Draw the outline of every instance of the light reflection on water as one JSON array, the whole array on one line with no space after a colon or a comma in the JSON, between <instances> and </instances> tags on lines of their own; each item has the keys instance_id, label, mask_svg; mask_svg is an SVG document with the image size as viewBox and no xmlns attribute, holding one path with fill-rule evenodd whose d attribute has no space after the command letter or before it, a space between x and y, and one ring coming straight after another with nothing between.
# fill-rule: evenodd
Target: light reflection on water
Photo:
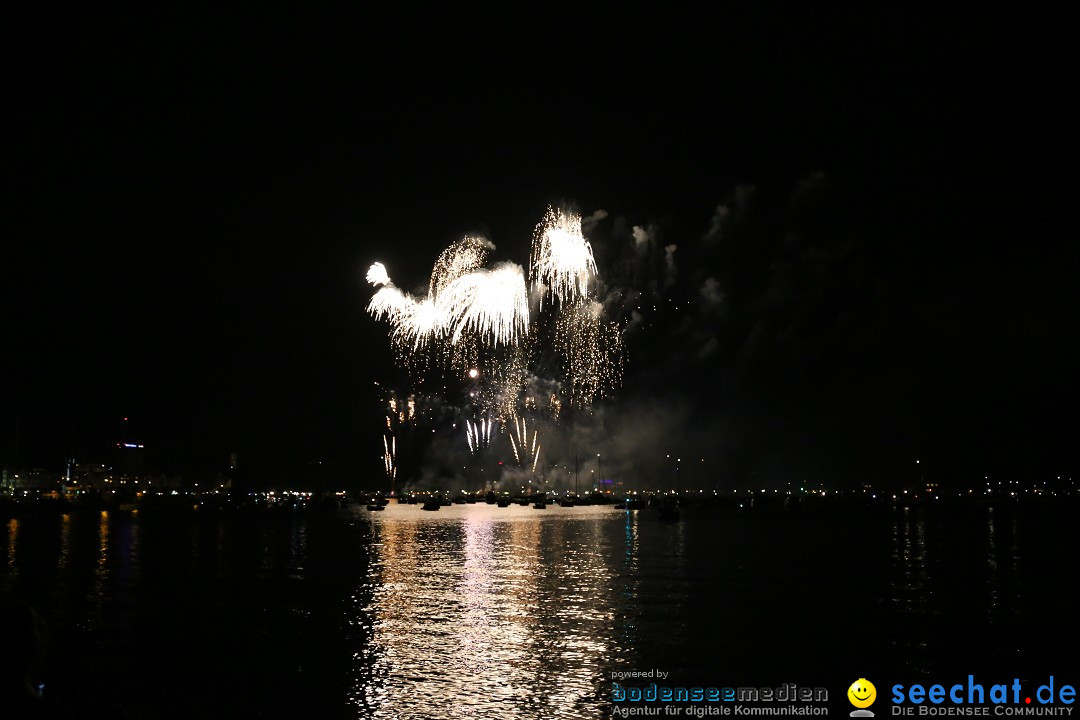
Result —
<instances>
[{"instance_id":1,"label":"light reflection on water","mask_svg":"<svg viewBox=\"0 0 1080 720\"><path fill-rule=\"evenodd\" d=\"M93 582L88 596L89 604L86 620L89 626L96 629L101 626L106 604L112 595L111 572L111 567L109 563L110 537L110 514L106 511L101 511L98 522L97 545L97 558L93 576Z\"/></svg>"},{"instance_id":2,"label":"light reflection on water","mask_svg":"<svg viewBox=\"0 0 1080 720\"><path fill-rule=\"evenodd\" d=\"M90 512L30 515L0 522L0 589L30 599L46 613L56 629L56 673L49 686L73 699L113 692L158 718L189 717L212 696L219 710L240 716L354 718L573 718L606 716L611 670L661 668L690 683L829 682L855 662L866 676L896 673L922 678L950 672L1061 672L1060 657L1078 641L1075 626L1060 622L1074 610L1061 585L1061 549L1076 547L1077 528L1069 516L993 508L758 513L687 511L677 524L662 523L646 512L620 512L608 507L530 509L456 505L434 513L392 504L382 513L356 509L324 513ZM231 677L226 695L200 689L198 677ZM183 659L198 651L203 668ZM117 688L117 678L138 678Z\"/></svg>"},{"instance_id":3,"label":"light reflection on water","mask_svg":"<svg viewBox=\"0 0 1080 720\"><path fill-rule=\"evenodd\" d=\"M443 717L589 717L603 704L602 676L617 660L611 643L618 586L609 556L624 549L614 547L605 528L625 521L609 508L577 508L573 514L553 512L542 520L525 514L509 521L487 506L474 506L433 518L411 508L396 508L373 519L373 551L367 580L371 598L367 607L358 608L355 622L371 624L370 640L355 654L355 678L351 696L358 717L393 718L431 718L431 702L438 702Z\"/></svg>"},{"instance_id":4,"label":"light reflection on water","mask_svg":"<svg viewBox=\"0 0 1080 720\"><path fill-rule=\"evenodd\" d=\"M6 533L5 576L0 584L0 588L5 594L9 592L11 588L18 579L18 571L16 563L16 557L18 546L18 541L20 522L17 518L10 518L7 522L5 528Z\"/></svg>"}]
</instances>

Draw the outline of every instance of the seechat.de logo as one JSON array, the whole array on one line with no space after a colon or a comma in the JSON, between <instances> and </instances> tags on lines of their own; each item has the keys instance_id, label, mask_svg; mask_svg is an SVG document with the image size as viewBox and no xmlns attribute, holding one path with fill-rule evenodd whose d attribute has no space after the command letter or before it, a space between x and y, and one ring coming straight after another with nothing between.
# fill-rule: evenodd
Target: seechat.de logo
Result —
<instances>
[{"instance_id":1,"label":"seechat.de logo","mask_svg":"<svg viewBox=\"0 0 1080 720\"><path fill-rule=\"evenodd\" d=\"M873 684L864 678L859 678L848 688L847 697L856 710L850 713L850 717L874 717L874 713L866 709L873 704L876 698L876 689Z\"/></svg>"}]
</instances>

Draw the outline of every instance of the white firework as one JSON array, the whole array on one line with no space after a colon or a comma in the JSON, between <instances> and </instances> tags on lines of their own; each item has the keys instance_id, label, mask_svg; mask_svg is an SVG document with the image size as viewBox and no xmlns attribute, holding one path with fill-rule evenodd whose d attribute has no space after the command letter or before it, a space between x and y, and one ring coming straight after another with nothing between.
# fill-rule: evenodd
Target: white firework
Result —
<instances>
[{"instance_id":1,"label":"white firework","mask_svg":"<svg viewBox=\"0 0 1080 720\"><path fill-rule=\"evenodd\" d=\"M467 236L457 241L441 253L433 268L429 284L429 295L436 298L445 286L463 275L482 268L487 260L488 252L496 247L484 237Z\"/></svg>"},{"instance_id":2,"label":"white firework","mask_svg":"<svg viewBox=\"0 0 1080 720\"><path fill-rule=\"evenodd\" d=\"M583 236L579 214L554 210L549 207L543 219L537 226L533 240L531 264L531 278L534 286L541 291L541 307L543 295L548 292L561 303L588 297L589 278L597 273L591 245Z\"/></svg>"},{"instance_id":3,"label":"white firework","mask_svg":"<svg viewBox=\"0 0 1080 720\"><path fill-rule=\"evenodd\" d=\"M436 299L437 315L440 335L449 335L450 344L457 344L465 332L469 332L494 345L511 345L527 332L529 321L527 292L521 267L511 263L504 263L490 270L478 270L459 277L445 286Z\"/></svg>"},{"instance_id":4,"label":"white firework","mask_svg":"<svg viewBox=\"0 0 1080 720\"><path fill-rule=\"evenodd\" d=\"M513 432L508 433L516 464L524 466L531 466L533 472L535 472L540 450L540 444L538 440L538 430L533 430L530 442L529 429L525 418L519 418L514 424Z\"/></svg>"},{"instance_id":5,"label":"white firework","mask_svg":"<svg viewBox=\"0 0 1080 720\"><path fill-rule=\"evenodd\" d=\"M392 437L388 440L386 435L383 436L384 452L384 463L387 476L392 480L396 479L397 470L396 457L396 436Z\"/></svg>"},{"instance_id":6,"label":"white firework","mask_svg":"<svg viewBox=\"0 0 1080 720\"><path fill-rule=\"evenodd\" d=\"M495 425L495 422L489 418L478 421L465 421L466 439L470 452L474 453L490 445L491 436L491 432Z\"/></svg>"},{"instance_id":7,"label":"white firework","mask_svg":"<svg viewBox=\"0 0 1080 720\"><path fill-rule=\"evenodd\" d=\"M527 292L522 267L512 263L503 263L491 269L474 269L474 264L486 258L486 247L476 238L466 238L463 244L456 245L440 257L439 266L432 276L429 296L418 298L402 291L391 283L381 263L373 264L367 275L369 282L382 286L369 301L367 310L376 320L387 319L391 324L395 338L404 346L411 346L414 350L433 338L455 346L467 333L493 345L512 345L529 330L529 316Z\"/></svg>"},{"instance_id":8,"label":"white firework","mask_svg":"<svg viewBox=\"0 0 1080 720\"><path fill-rule=\"evenodd\" d=\"M366 279L370 284L377 286L390 284L390 280L384 265L380 262L376 262L367 270Z\"/></svg>"}]
</instances>

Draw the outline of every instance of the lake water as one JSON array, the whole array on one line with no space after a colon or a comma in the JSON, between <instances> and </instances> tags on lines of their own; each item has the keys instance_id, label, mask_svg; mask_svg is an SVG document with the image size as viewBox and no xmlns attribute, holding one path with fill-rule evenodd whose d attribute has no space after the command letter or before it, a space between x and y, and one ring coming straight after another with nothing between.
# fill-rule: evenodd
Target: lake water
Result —
<instances>
[{"instance_id":1,"label":"lake water","mask_svg":"<svg viewBox=\"0 0 1080 720\"><path fill-rule=\"evenodd\" d=\"M856 677L876 678L880 694L891 682L959 682L972 672L990 682L1076 676L1077 604L1071 581L1080 534L1071 515L1051 509L986 507L752 512L689 509L674 523L606 507L547 508L458 505L430 514L414 506L392 504L381 514L355 509L314 512L85 512L27 515L0 523L0 592L27 599L47 617L52 633L45 691L58 702L88 717L93 709L162 719L204 717L309 718L585 718L610 716L611 672L662 669L676 685L826 686L838 701Z\"/></svg>"}]
</instances>

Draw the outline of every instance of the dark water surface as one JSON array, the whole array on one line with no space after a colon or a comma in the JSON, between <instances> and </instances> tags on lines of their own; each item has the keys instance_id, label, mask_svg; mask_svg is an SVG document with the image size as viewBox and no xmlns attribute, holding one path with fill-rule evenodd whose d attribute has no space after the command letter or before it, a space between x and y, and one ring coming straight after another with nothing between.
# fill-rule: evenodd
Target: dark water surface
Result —
<instances>
[{"instance_id":1,"label":"dark water surface","mask_svg":"<svg viewBox=\"0 0 1080 720\"><path fill-rule=\"evenodd\" d=\"M973 673L994 681L1077 677L1078 601L1073 589L1080 532L1074 518L1059 510L1027 508L884 509L864 512L821 509L771 513L689 510L675 524L606 507L549 508L454 506L435 513L393 504L377 515L361 509L318 512L80 512L23 516L0 524L0 592L28 600L41 610L53 628L46 690L57 702L86 712L114 705L150 718L233 717L280 718L576 718L608 716L612 670L663 669L675 684L827 686L838 699L857 677L875 678L880 694L893 682L953 682Z\"/></svg>"}]
</instances>

